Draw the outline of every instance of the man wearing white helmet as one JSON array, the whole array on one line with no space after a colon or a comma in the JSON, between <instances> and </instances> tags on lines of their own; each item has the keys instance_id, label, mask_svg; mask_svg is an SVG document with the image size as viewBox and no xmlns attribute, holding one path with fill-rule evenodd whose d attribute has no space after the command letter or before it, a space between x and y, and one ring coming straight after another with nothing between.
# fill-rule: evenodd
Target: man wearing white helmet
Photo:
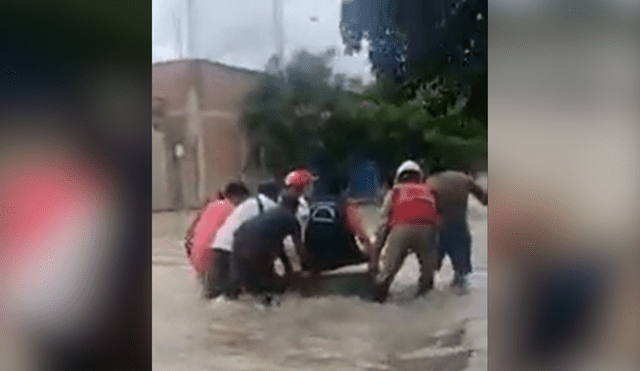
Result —
<instances>
[{"instance_id":1,"label":"man wearing white helmet","mask_svg":"<svg viewBox=\"0 0 640 371\"><path fill-rule=\"evenodd\" d=\"M406 161L397 170L394 186L388 191L382 206L381 212L382 218L373 250L374 254L372 267L375 275L375 287L374 300L382 302L386 299L391 284L409 251L417 254L421 270L418 295L423 294L433 288L433 277L437 262L436 238L439 222L439 215L436 203L435 193L430 187L426 185L423 171L415 161ZM378 253L383 249L385 241L388 242L380 259L381 267L378 272Z\"/></svg>"}]
</instances>

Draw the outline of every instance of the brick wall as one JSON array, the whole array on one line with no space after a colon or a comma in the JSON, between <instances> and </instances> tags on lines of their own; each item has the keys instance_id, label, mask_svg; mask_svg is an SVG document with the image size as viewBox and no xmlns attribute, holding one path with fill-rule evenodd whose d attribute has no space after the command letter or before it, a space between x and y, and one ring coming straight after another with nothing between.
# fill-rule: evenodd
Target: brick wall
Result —
<instances>
[{"instance_id":1,"label":"brick wall","mask_svg":"<svg viewBox=\"0 0 640 371\"><path fill-rule=\"evenodd\" d=\"M205 196L213 196L230 180L240 178L249 150L248 139L242 126L241 119L246 107L247 100L256 87L260 77L259 73L233 68L202 60L182 60L153 64L152 98L163 98L165 114L184 119L172 120L174 124L185 120L187 94L191 85L195 83L200 94L200 114L201 130L204 143L205 178ZM153 210L173 208L172 190L177 186L171 183L179 179L172 171L166 160L171 154L165 151L172 150L160 144L163 140L163 136L157 133L152 137L154 150L153 155ZM166 127L159 129L167 131Z\"/></svg>"}]
</instances>

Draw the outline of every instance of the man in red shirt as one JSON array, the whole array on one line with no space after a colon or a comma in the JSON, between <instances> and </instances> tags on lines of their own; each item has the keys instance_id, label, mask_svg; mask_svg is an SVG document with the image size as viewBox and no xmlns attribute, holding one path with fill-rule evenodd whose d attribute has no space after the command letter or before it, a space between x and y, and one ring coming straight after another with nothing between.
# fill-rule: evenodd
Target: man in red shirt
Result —
<instances>
[{"instance_id":1,"label":"man in red shirt","mask_svg":"<svg viewBox=\"0 0 640 371\"><path fill-rule=\"evenodd\" d=\"M440 218L436 203L435 192L425 184L423 171L418 164L413 161L407 161L398 168L395 187L388 191L382 206L382 221L378 231L376 244L373 250L376 256L372 260L377 262L377 254L383 247L386 239L387 247L383 252L381 259L382 266L375 276L375 287L374 300L381 302L386 300L390 286L406 257L411 251L416 253L420 264L421 272L419 283L418 295L422 295L432 289L435 269L437 264L436 236ZM376 269L378 263L373 263Z\"/></svg>"},{"instance_id":2,"label":"man in red shirt","mask_svg":"<svg viewBox=\"0 0 640 371\"><path fill-rule=\"evenodd\" d=\"M227 185L223 194L223 198L207 203L198 215L192 224L187 233L185 245L187 255L199 278L205 287L204 294L206 298L212 298L218 296L220 290L215 289L217 273L214 270L216 255L216 250L210 248L211 243L215 237L217 232L238 204L247 198L249 193L245 185L239 182L234 182Z\"/></svg>"}]
</instances>

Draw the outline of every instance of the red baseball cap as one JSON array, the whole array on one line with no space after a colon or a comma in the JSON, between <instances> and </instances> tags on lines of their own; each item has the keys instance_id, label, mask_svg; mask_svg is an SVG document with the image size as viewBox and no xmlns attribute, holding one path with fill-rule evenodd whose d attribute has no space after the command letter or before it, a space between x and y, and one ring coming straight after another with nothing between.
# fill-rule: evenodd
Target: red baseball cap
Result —
<instances>
[{"instance_id":1,"label":"red baseball cap","mask_svg":"<svg viewBox=\"0 0 640 371\"><path fill-rule=\"evenodd\" d=\"M305 169L300 169L289 172L285 179L285 186L292 188L299 192L303 191L307 187L312 184L312 182L317 180L318 178Z\"/></svg>"}]
</instances>

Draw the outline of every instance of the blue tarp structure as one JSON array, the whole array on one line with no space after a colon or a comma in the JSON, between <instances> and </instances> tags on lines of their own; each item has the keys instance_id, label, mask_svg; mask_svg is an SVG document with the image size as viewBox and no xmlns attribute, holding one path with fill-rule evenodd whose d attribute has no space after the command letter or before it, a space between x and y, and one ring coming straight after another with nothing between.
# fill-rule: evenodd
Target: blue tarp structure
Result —
<instances>
[{"instance_id":1,"label":"blue tarp structure","mask_svg":"<svg viewBox=\"0 0 640 371\"><path fill-rule=\"evenodd\" d=\"M349 183L347 190L349 197L358 198L373 199L379 195L382 184L382 180L379 168L375 162L370 160L362 160L354 163L354 164L350 170Z\"/></svg>"},{"instance_id":2,"label":"blue tarp structure","mask_svg":"<svg viewBox=\"0 0 640 371\"><path fill-rule=\"evenodd\" d=\"M329 195L337 196L341 193L342 189L340 182L339 170L337 166L337 162L330 155L324 154L318 154L311 162L309 166L310 170L320 178L314 183L314 188L312 198L323 197Z\"/></svg>"}]
</instances>

